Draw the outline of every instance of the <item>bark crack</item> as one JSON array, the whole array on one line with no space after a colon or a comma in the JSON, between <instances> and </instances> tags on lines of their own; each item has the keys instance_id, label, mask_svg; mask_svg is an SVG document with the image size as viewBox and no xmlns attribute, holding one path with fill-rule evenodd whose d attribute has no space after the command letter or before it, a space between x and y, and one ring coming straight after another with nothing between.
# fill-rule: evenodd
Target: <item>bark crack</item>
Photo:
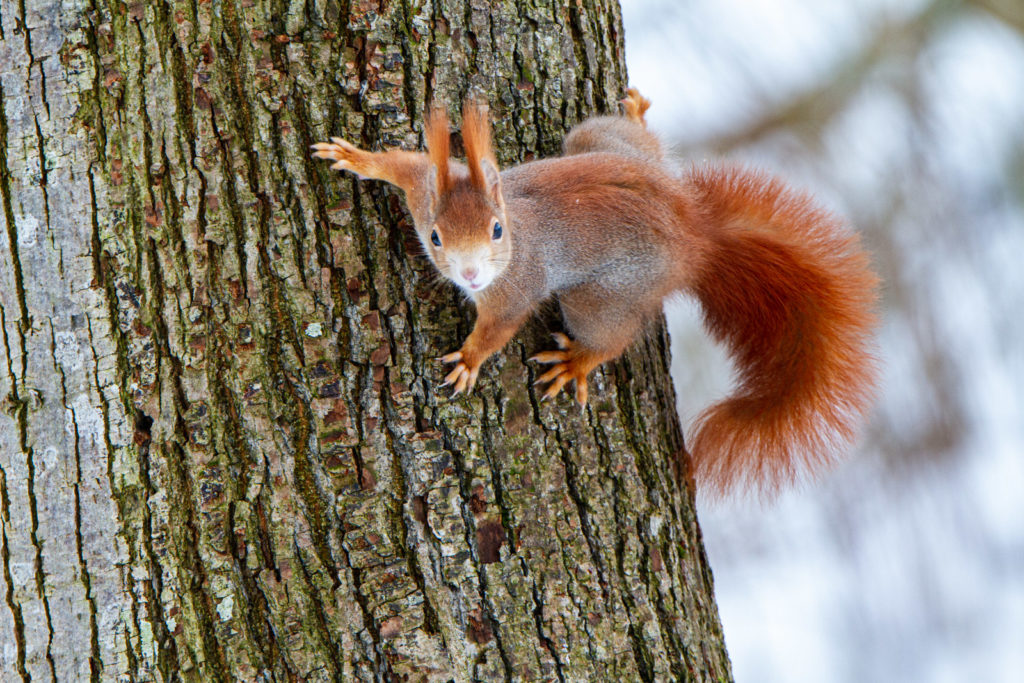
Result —
<instances>
[{"instance_id":1,"label":"bark crack","mask_svg":"<svg viewBox=\"0 0 1024 683\"><path fill-rule=\"evenodd\" d=\"M8 490L6 470L0 464L0 514L2 521L0 528L0 554L6 586L5 599L12 616L16 649L15 668L22 679L27 683L30 679L26 666L26 641L24 621L21 603L15 595L15 583L11 569L10 549L7 531L11 523L10 514L10 498ZM6 353L7 368L11 384L11 395L5 399L5 405L11 412L20 411L20 403L17 396L16 377L14 373L9 337L7 333L5 309L0 303L0 328ZM0 87L0 102L2 102L2 87ZM0 143L0 150L7 146Z\"/></svg>"},{"instance_id":2,"label":"bark crack","mask_svg":"<svg viewBox=\"0 0 1024 683\"><path fill-rule=\"evenodd\" d=\"M447 425L442 423L440 427L445 450L451 454L460 490L459 507L463 523L466 545L470 550L474 559L479 593L488 620L493 624L500 625L495 616L496 611L488 593L486 572L480 557L479 545L476 541L476 532L477 527L474 516L468 506L472 496L469 474L464 455L456 445L452 434ZM503 643L500 628L494 628L493 633L495 646L502 661L506 683L510 683L512 679L512 665L510 657Z\"/></svg>"},{"instance_id":3,"label":"bark crack","mask_svg":"<svg viewBox=\"0 0 1024 683\"><path fill-rule=\"evenodd\" d=\"M174 442L160 446L161 461L167 464L168 482L168 497L176 503L172 508L172 525L177 517L176 532L172 536L182 561L178 569L178 581L181 588L188 596L197 625L199 642L211 678L220 681L227 679L225 654L214 627L210 594L203 589L207 579L207 570L200 554L202 536L193 494L195 486L189 465L191 461L181 444ZM150 310L154 326L154 344L159 357L166 357L174 404L175 434L186 435L190 432L185 416L190 404L182 383L181 361L171 352L168 326L163 316L165 286L159 260L159 251L154 239L150 237L147 244L150 284L153 295Z\"/></svg>"},{"instance_id":4,"label":"bark crack","mask_svg":"<svg viewBox=\"0 0 1024 683\"><path fill-rule=\"evenodd\" d=\"M635 532L626 521L631 514L623 507L629 504L629 495L626 487L610 461L611 448L606 435L591 411L590 416L594 438L598 445L598 460L604 470L603 477L612 483L614 493L612 506L613 518L616 530L614 547L614 553L619 595L624 607L625 617L628 621L627 633L631 643L634 660L639 674L645 682L654 680L653 664L655 657L648 647L642 633L637 627L633 617L637 612L637 602L630 591L625 568L625 540ZM637 452L628 428L624 434L631 451ZM615 392L621 399L622 393L632 391L629 387L620 387ZM637 469L641 471L642 467L638 462ZM620 358L616 365L624 361Z\"/></svg>"},{"instance_id":5,"label":"bark crack","mask_svg":"<svg viewBox=\"0 0 1024 683\"><path fill-rule=\"evenodd\" d=\"M56 337L52 318L50 322L51 342L51 355L53 362L54 372L60 377L61 402L66 414L70 415L73 441L74 480L72 485L75 535L75 544L79 573L88 607L90 652L89 658L91 683L98 683L103 667L100 649L96 601L92 591L92 580L85 554L85 544L82 531L81 487L82 481L81 456L81 441L77 414L73 407L68 405L66 375L62 366L58 363L56 355Z\"/></svg>"},{"instance_id":6,"label":"bark crack","mask_svg":"<svg viewBox=\"0 0 1024 683\"><path fill-rule=\"evenodd\" d=\"M339 646L331 639L331 629L323 607L324 602L315 582L315 578L303 558L296 544L295 551L305 584L309 591L307 606L314 618L314 631L319 640L322 651L327 653L332 678L337 681L342 681L344 668L339 657Z\"/></svg>"},{"instance_id":7,"label":"bark crack","mask_svg":"<svg viewBox=\"0 0 1024 683\"><path fill-rule=\"evenodd\" d=\"M51 227L50 205L48 191L48 176L47 161L45 149L45 140L39 122L38 114L34 112L33 116L38 152L40 178L39 185L43 201L45 223L52 246L57 249L54 236ZM64 278L63 258L58 261L59 275ZM42 73L42 67L39 72Z\"/></svg>"},{"instance_id":8,"label":"bark crack","mask_svg":"<svg viewBox=\"0 0 1024 683\"><path fill-rule=\"evenodd\" d=\"M596 538L590 519L590 514L587 508L587 502L581 492L578 480L579 475L577 465L569 453L566 445L568 440L563 437L560 428L556 427L554 431L565 474L567 490L575 506L580 523L580 528L585 540L601 586L602 596L606 603L610 602L611 597L609 591L604 562L600 552L600 539Z\"/></svg>"},{"instance_id":9,"label":"bark crack","mask_svg":"<svg viewBox=\"0 0 1024 683\"><path fill-rule=\"evenodd\" d=\"M651 555L656 546L645 531L645 526L650 529L650 520L637 517L635 531L642 549L639 555L638 571L649 594L654 599L653 610L658 620L661 633L670 653L669 664L675 678L680 681L686 677L684 671L692 671L693 667L684 644L680 642L679 635L671 622L671 618L666 609L662 593L659 589L659 581L657 577L652 576ZM685 611L678 616L686 617Z\"/></svg>"},{"instance_id":10,"label":"bark crack","mask_svg":"<svg viewBox=\"0 0 1024 683\"><path fill-rule=\"evenodd\" d=\"M29 59L27 66L26 84L31 86L31 72L33 66L38 66L38 71L40 79L40 90L42 101L48 117L50 113L49 105L46 98L47 89L45 71L42 65L42 60L37 60L33 53L31 41L31 30L28 26L25 0L18 0L18 12L15 19L16 26L19 26L24 33L24 46L25 52Z\"/></svg>"},{"instance_id":11,"label":"bark crack","mask_svg":"<svg viewBox=\"0 0 1024 683\"><path fill-rule=\"evenodd\" d=\"M168 629L161 598L163 591L162 569L153 543L154 533L151 510L147 502L155 495L156 489L150 477L149 454L151 442L150 428L153 421L149 416L139 412L136 416L136 460L143 497L140 505L138 497L133 500L141 512L142 533L141 537L149 579L142 581L148 621L153 631L153 638L157 648L157 667L168 681L176 680L179 666L176 642ZM103 392L98 369L99 365L91 318L87 317L88 336L93 356L93 380L100 398L104 424L104 438L108 456L108 477L111 482L116 481L114 474L115 449L110 434L109 404ZM141 633L137 596L131 584L135 580L130 570L121 579L131 597L131 608L135 633ZM122 523L129 518L126 513L130 503L124 495L116 495L116 499ZM135 543L128 543L130 566L134 567L139 560ZM136 661L142 658L141 642L136 641L136 651L129 646L128 650ZM139 673L136 667L132 671L133 677L137 679ZM116 299L108 296L111 307ZM123 351L119 349L119 358L124 358ZM110 320L117 320L116 316L112 314Z\"/></svg>"},{"instance_id":12,"label":"bark crack","mask_svg":"<svg viewBox=\"0 0 1024 683\"><path fill-rule=\"evenodd\" d=\"M28 351L27 334L31 328L31 319L28 311L24 279L18 246L18 234L14 210L7 153L8 141L8 124L6 112L6 94L0 83L0 184L15 286L21 317L17 326L21 353L21 384L27 396L20 396L18 389L19 380L10 361L10 347L4 332L11 383L11 392L8 399L13 405L19 431L19 444L26 461L27 472L26 483L30 523L29 538L34 550L34 575L37 593L42 604L47 630L46 659L52 675L56 679L56 670L52 651L53 635L52 619L45 584L45 573L43 565L42 545L39 539L38 506L35 491L35 471L34 450L28 440L28 390L24 384L28 374ZM26 46L28 47L28 27L23 27L26 32ZM19 8L24 11L23 1Z\"/></svg>"},{"instance_id":13,"label":"bark crack","mask_svg":"<svg viewBox=\"0 0 1024 683\"><path fill-rule=\"evenodd\" d=\"M520 559L524 577L531 577L531 594L533 602L533 608L532 613L537 634L543 644L551 656L555 664L556 675L561 683L565 683L565 677L563 671L563 664L553 641L544 631L544 601L535 578L532 578L525 560Z\"/></svg>"},{"instance_id":14,"label":"bark crack","mask_svg":"<svg viewBox=\"0 0 1024 683\"><path fill-rule=\"evenodd\" d=\"M395 427L400 421L393 408L388 370L385 366L383 380L381 384L380 398L390 452L392 456L392 468L395 476L397 493L395 497L394 524L401 534L401 541L395 546L399 554L404 555L410 575L421 594L425 629L429 633L439 633L437 611L432 603L426 587L415 549L410 546L409 520L405 512L406 503L412 500L407 481L407 463L414 461L414 454L409 452L400 430Z\"/></svg>"},{"instance_id":15,"label":"bark crack","mask_svg":"<svg viewBox=\"0 0 1024 683\"><path fill-rule=\"evenodd\" d=\"M386 659L381 656L381 635L369 605L369 601L363 591L362 569L353 565L351 560L350 553L343 540L341 546L344 564L352 578L353 596L358 604L364 629L369 635L372 641L369 649L371 654L370 659L377 680L386 680L393 675L390 665Z\"/></svg>"},{"instance_id":16,"label":"bark crack","mask_svg":"<svg viewBox=\"0 0 1024 683\"><path fill-rule=\"evenodd\" d=\"M17 327L21 341L21 354L22 375L24 375L27 365L27 350L25 344L25 334L32 326L31 317L28 310L22 265L18 248L18 231L13 206L13 199L11 187L11 175L7 157L8 143L8 122L6 112L7 97L1 82L0 84L0 193L2 197L14 283L15 292L19 307L20 318Z\"/></svg>"},{"instance_id":17,"label":"bark crack","mask_svg":"<svg viewBox=\"0 0 1024 683\"><path fill-rule=\"evenodd\" d=\"M106 310L110 333L115 343L117 364L121 378L128 374L124 370L127 364L127 345L123 334L118 325L117 297L112 278L108 277L109 268L103 255L100 239L99 211L93 169L91 164L86 171L89 186L91 231L90 240L90 253L94 283L97 288L105 292ZM115 490L115 448L111 439L110 406L99 376L99 362L93 330L92 318L86 313L85 318L92 361L92 381L98 395L103 423L103 442L107 460L107 479ZM132 585L131 571L121 570L121 584L129 597L132 625L136 634L141 633L138 597ZM142 657L141 644L137 638L133 644L129 630L125 629L125 648L132 680L138 680L138 663ZM158 668L166 673L172 670L165 655L168 638L160 638L161 628L167 629L162 618L153 622ZM126 539L130 537L126 528L127 504L123 496L114 494L114 498ZM129 566L134 567L138 560L135 543L128 542ZM149 557L151 575L155 561L151 553ZM142 506L143 519L148 513L148 506ZM147 580L146 589L151 592L152 585ZM149 594L148 604L153 605L154 601ZM177 660L172 654L171 661Z\"/></svg>"}]
</instances>

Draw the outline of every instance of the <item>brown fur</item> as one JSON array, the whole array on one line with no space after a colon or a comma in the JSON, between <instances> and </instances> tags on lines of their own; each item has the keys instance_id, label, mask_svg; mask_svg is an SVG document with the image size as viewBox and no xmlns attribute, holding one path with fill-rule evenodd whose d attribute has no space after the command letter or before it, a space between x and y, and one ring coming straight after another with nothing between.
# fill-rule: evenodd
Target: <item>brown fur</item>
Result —
<instances>
[{"instance_id":1,"label":"brown fur","mask_svg":"<svg viewBox=\"0 0 1024 683\"><path fill-rule=\"evenodd\" d=\"M490 162L496 170L497 164L492 149L487 105L471 100L467 100L463 109L463 120L462 131L463 141L466 153L470 184L479 190L486 191L488 185L481 162Z\"/></svg>"},{"instance_id":2,"label":"brown fur","mask_svg":"<svg viewBox=\"0 0 1024 683\"><path fill-rule=\"evenodd\" d=\"M449 166L450 152L450 132L448 118L443 108L435 104L430 110L424 127L425 139L430 160L436 169L437 192L442 196L451 190L452 184Z\"/></svg>"},{"instance_id":3,"label":"brown fur","mask_svg":"<svg viewBox=\"0 0 1024 683\"><path fill-rule=\"evenodd\" d=\"M537 354L535 360L553 365L540 379L550 383L544 397L555 396L568 382L575 382L577 400L586 403L588 372L623 352L647 318L659 314L664 297L680 291L700 300L709 332L727 346L738 370L736 393L707 410L696 423L691 440L696 480L716 494L744 488L766 493L831 464L867 409L876 378L870 347L875 321L872 311L877 281L856 238L807 197L762 174L729 167L703 167L680 177L663 164L660 143L643 125L649 102L632 89L624 102L625 116L589 118L566 136L564 157L519 165L497 175L484 107L468 102L462 117L468 167L448 160L448 122L432 114L427 130L429 157L408 152L366 153L340 141L316 144L316 155L337 161L333 167L387 180L404 189L421 241L441 272L454 281L467 262L494 271L485 288L470 292L479 311L476 325L461 349L442 358L456 365L445 379L459 391L471 389L486 358L504 346L544 298L557 296L571 337L556 335L558 349ZM428 182L432 165L438 169L437 198ZM440 249L431 242L434 232L442 239ZM503 226L503 236L496 240L495 223Z\"/></svg>"},{"instance_id":4,"label":"brown fur","mask_svg":"<svg viewBox=\"0 0 1024 683\"><path fill-rule=\"evenodd\" d=\"M873 311L877 281L856 236L842 229L837 219L813 205L808 197L790 191L777 180L736 168L696 168L687 179L699 192L699 200L718 229L714 234L715 248L693 291L703 307L706 326L715 338L726 345L739 371L734 395L706 410L697 421L689 444L696 457L697 479L720 494L741 486L768 493L808 472L820 471L835 460L870 404L877 371L869 351L876 321Z\"/></svg>"},{"instance_id":5,"label":"brown fur","mask_svg":"<svg viewBox=\"0 0 1024 683\"><path fill-rule=\"evenodd\" d=\"M633 122L646 126L646 122L644 119L645 112L650 108L651 104L650 100L642 96L636 88L628 88L626 97L621 102L624 108L625 116Z\"/></svg>"}]
</instances>

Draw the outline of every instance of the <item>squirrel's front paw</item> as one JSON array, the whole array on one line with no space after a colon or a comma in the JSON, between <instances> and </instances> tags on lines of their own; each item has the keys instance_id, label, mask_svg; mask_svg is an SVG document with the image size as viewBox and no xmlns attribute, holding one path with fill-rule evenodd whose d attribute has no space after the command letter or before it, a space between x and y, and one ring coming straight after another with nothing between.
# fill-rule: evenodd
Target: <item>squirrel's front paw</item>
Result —
<instances>
[{"instance_id":1,"label":"squirrel's front paw","mask_svg":"<svg viewBox=\"0 0 1024 683\"><path fill-rule=\"evenodd\" d=\"M443 355L439 360L444 363L457 363L453 370L448 373L440 387L454 385L453 396L465 391L471 390L475 384L480 370L480 363L473 364L465 359L462 350Z\"/></svg>"},{"instance_id":2,"label":"squirrel's front paw","mask_svg":"<svg viewBox=\"0 0 1024 683\"><path fill-rule=\"evenodd\" d=\"M332 142L321 142L311 145L314 150L313 156L335 161L330 168L340 170L348 170L364 175L361 162L366 153L343 139L336 137L331 137Z\"/></svg>"},{"instance_id":3,"label":"squirrel's front paw","mask_svg":"<svg viewBox=\"0 0 1024 683\"><path fill-rule=\"evenodd\" d=\"M571 380L575 381L575 398L582 407L588 400L587 376L600 362L592 352L561 333L554 333L553 336L560 350L541 352L532 357L531 360L545 364L554 364L554 366L538 378L534 384L551 382L541 399L553 398Z\"/></svg>"}]
</instances>

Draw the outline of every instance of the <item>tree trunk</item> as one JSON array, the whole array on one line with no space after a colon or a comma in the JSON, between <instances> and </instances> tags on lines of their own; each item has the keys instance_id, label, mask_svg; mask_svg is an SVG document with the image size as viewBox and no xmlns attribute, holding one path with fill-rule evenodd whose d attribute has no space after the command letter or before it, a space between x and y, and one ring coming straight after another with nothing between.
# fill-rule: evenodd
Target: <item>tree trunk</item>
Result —
<instances>
[{"instance_id":1,"label":"tree trunk","mask_svg":"<svg viewBox=\"0 0 1024 683\"><path fill-rule=\"evenodd\" d=\"M581 412L568 396L540 405L529 355L551 344L545 333L559 321L549 310L486 365L475 394L453 400L437 386L444 372L434 358L460 345L474 314L421 256L399 193L332 172L308 155L309 144L335 134L368 146L419 146L426 102L446 102L454 115L467 91L484 94L493 107L497 153L505 164L556 152L567 127L593 112L613 110L625 84L620 10L614 2L285 0L21 1L0 11L0 186L6 230L0 234L0 506L1 680L507 680L721 680L731 677L689 488L680 478L682 446L660 325L620 360L594 373L589 407Z\"/></svg>"}]
</instances>

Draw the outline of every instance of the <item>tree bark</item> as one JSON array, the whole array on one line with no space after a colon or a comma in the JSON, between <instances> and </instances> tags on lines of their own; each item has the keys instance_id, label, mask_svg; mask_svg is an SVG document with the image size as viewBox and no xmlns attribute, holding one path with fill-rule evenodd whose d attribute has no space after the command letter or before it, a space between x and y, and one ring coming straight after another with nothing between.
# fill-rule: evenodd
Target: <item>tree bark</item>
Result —
<instances>
[{"instance_id":1,"label":"tree bark","mask_svg":"<svg viewBox=\"0 0 1024 683\"><path fill-rule=\"evenodd\" d=\"M308 154L309 144L336 134L370 147L420 144L424 108L435 99L454 113L466 92L482 93L492 105L497 153L504 164L556 153L566 128L593 112L614 110L626 82L619 8L614 2L275 0L192 1L23 0L0 11L0 185L6 229L0 235L0 509L1 679L8 680L230 681L235 680L722 680L731 677L689 487L667 364L667 337L659 325L620 360L596 372L584 412L566 396L541 405L527 356L545 347L557 317L548 310L485 367L475 394L453 400L436 387L444 373L434 358L460 345L474 313L420 255L401 196L389 188L331 172Z\"/></svg>"}]
</instances>

